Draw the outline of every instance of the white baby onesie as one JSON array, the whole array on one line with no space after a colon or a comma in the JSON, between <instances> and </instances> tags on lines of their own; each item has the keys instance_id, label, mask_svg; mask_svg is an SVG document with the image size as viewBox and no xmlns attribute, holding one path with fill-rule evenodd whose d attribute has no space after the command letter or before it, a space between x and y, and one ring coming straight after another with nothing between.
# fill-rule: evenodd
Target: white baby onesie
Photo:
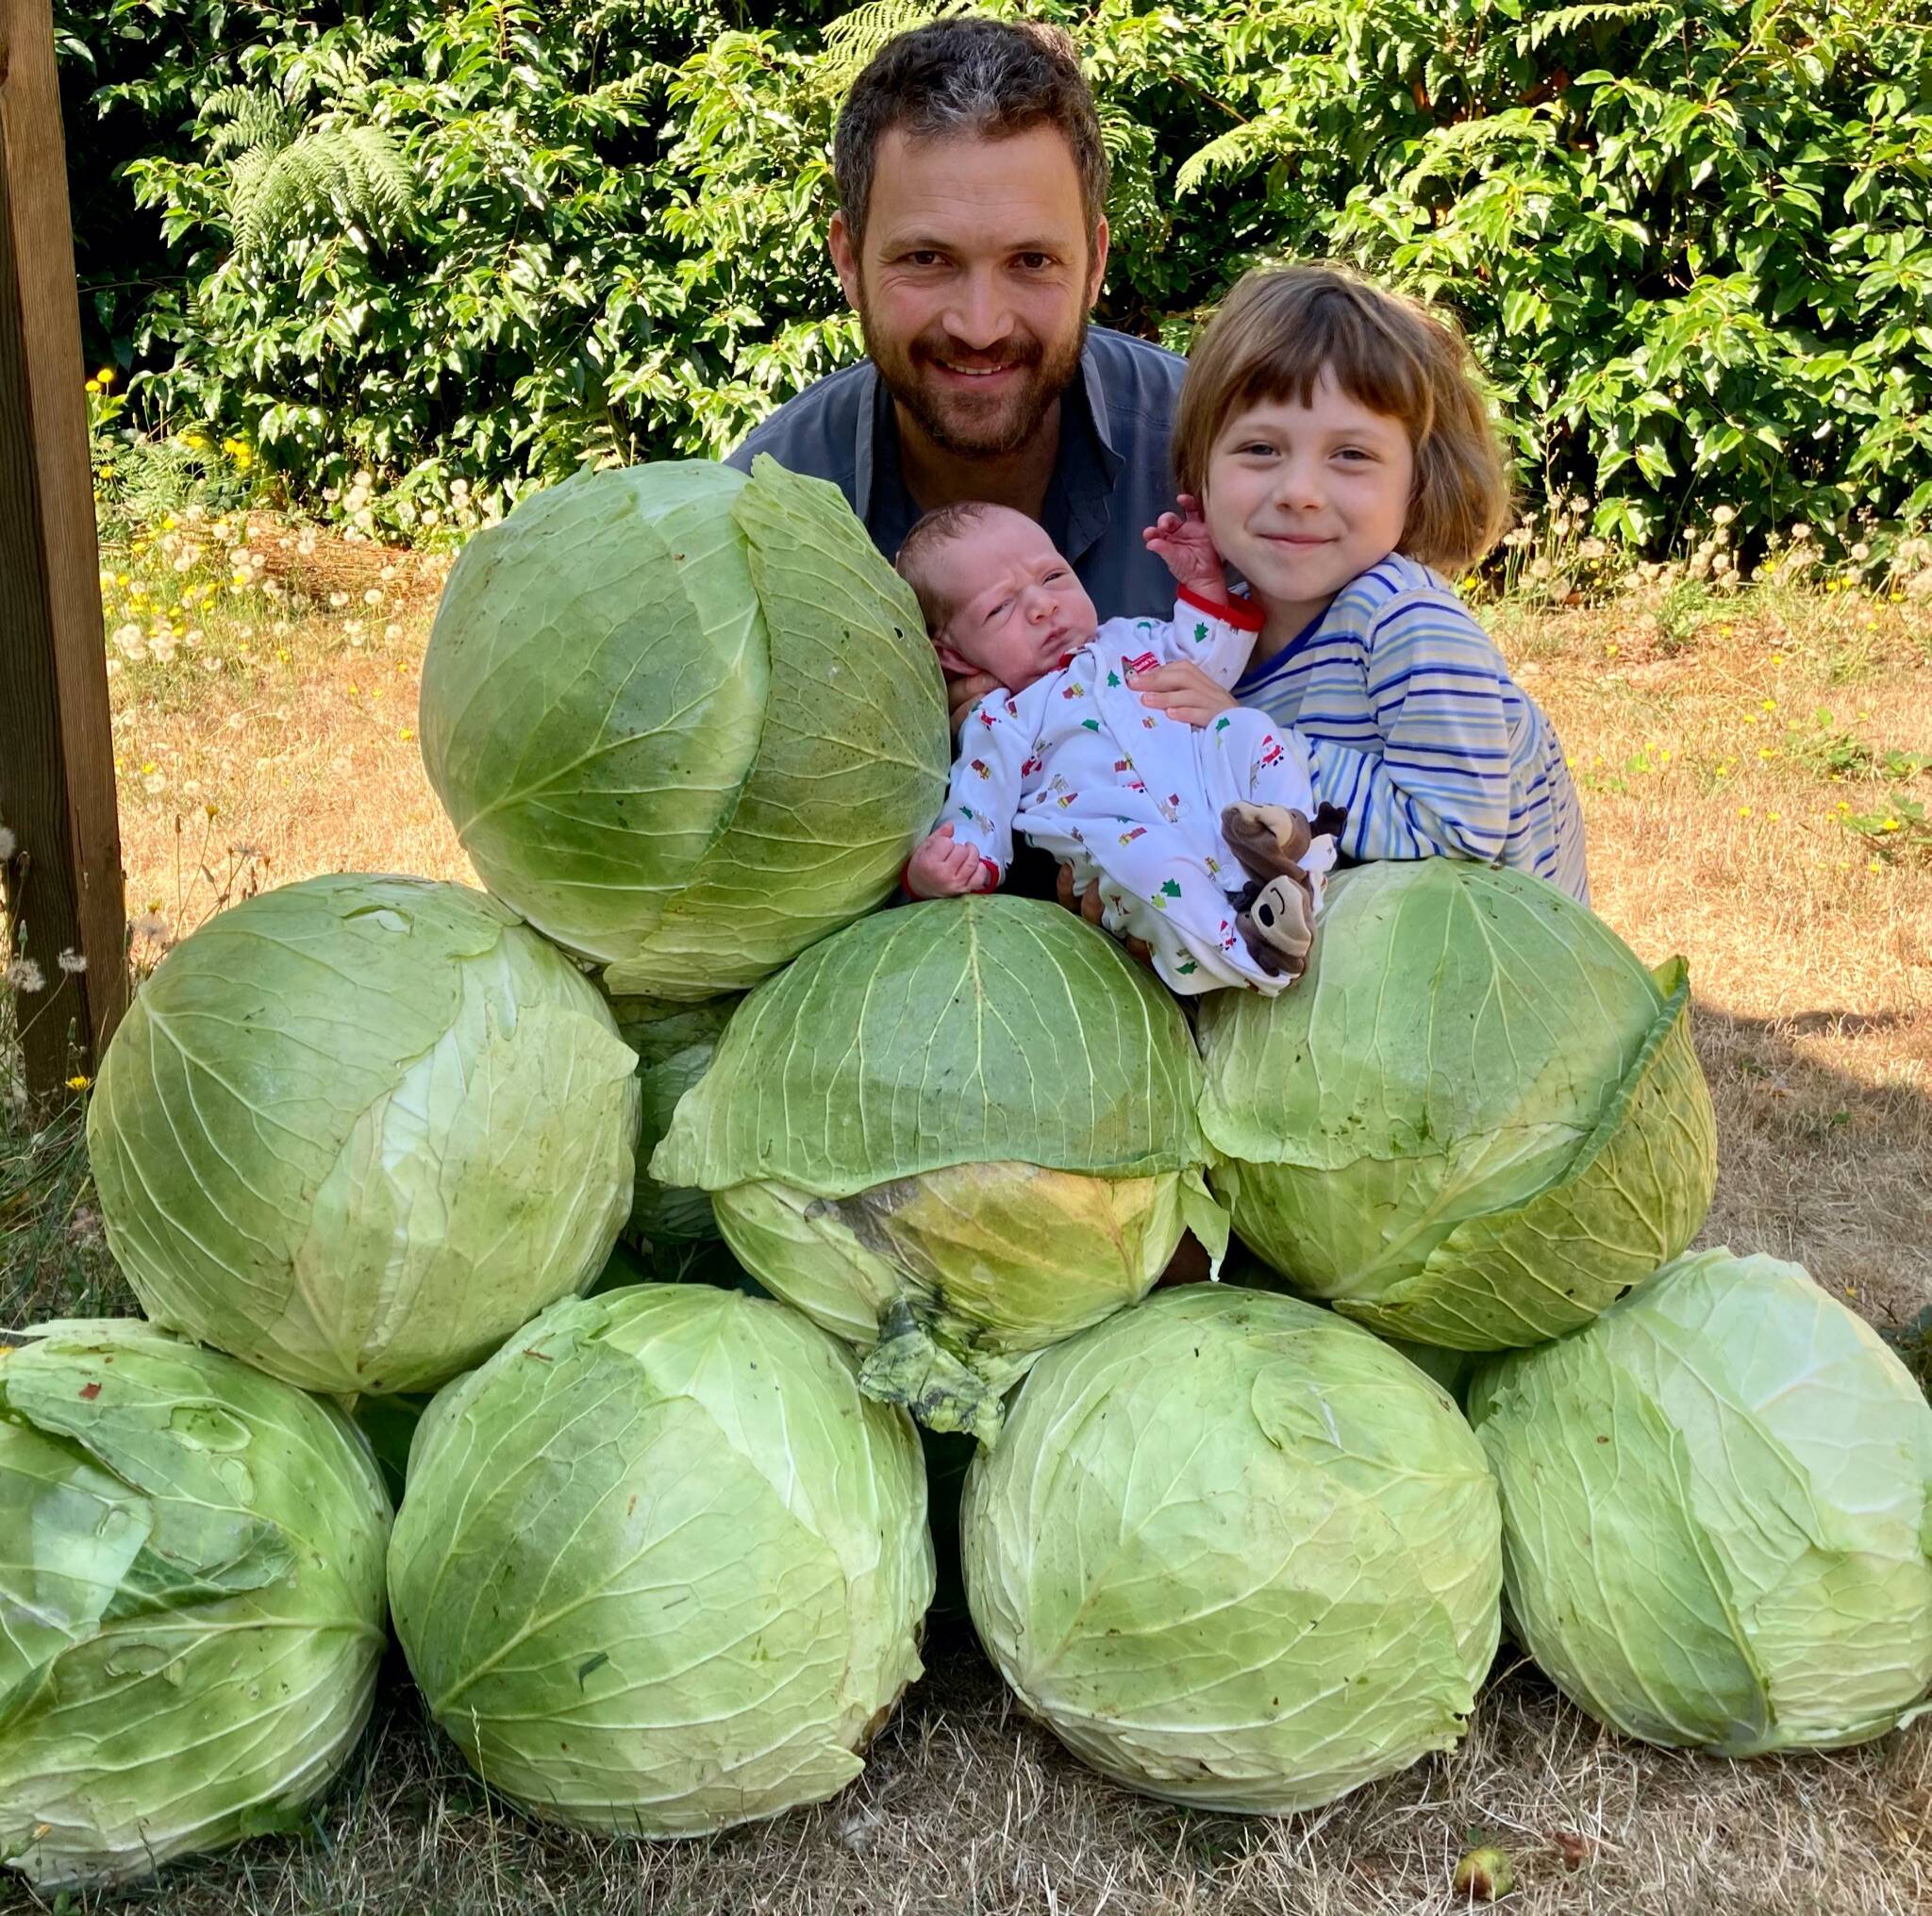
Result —
<instances>
[{"instance_id":1,"label":"white baby onesie","mask_svg":"<svg viewBox=\"0 0 1932 1916\"><path fill-rule=\"evenodd\" d=\"M1182 589L1172 622L1112 619L1058 670L1016 694L998 690L980 702L965 723L942 822L953 823L956 841L973 843L1000 880L1010 863L1015 831L1072 867L1079 889L1099 878L1108 930L1144 939L1161 979L1181 995L1241 985L1274 994L1291 981L1259 966L1237 929L1233 899L1248 879L1219 826L1224 808L1241 801L1315 810L1307 755L1299 737L1257 711L1237 708L1199 728L1147 708L1126 682L1130 673L1183 659L1230 689L1245 667L1260 620L1246 605L1214 606ZM1322 874L1333 860L1333 841L1317 839L1307 864L1319 901Z\"/></svg>"}]
</instances>

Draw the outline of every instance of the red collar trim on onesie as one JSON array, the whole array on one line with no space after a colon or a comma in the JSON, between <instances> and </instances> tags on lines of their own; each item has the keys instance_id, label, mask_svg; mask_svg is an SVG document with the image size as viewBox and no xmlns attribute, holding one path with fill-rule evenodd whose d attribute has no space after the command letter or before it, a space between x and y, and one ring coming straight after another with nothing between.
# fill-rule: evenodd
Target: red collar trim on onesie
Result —
<instances>
[{"instance_id":1,"label":"red collar trim on onesie","mask_svg":"<svg viewBox=\"0 0 1932 1916\"><path fill-rule=\"evenodd\" d=\"M1260 632L1265 623L1264 614L1251 602L1233 597L1222 603L1210 601L1183 585L1178 588L1177 598L1194 608L1223 621L1240 630Z\"/></svg>"}]
</instances>

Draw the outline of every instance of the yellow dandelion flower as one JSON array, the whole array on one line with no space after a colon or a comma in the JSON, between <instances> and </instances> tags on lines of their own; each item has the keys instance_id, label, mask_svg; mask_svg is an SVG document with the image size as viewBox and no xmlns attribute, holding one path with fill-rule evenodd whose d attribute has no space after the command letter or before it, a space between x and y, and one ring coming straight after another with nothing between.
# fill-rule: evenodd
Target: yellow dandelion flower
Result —
<instances>
[{"instance_id":1,"label":"yellow dandelion flower","mask_svg":"<svg viewBox=\"0 0 1932 1916\"><path fill-rule=\"evenodd\" d=\"M102 368L93 375L97 384L103 390L109 388L114 384L116 376L115 368Z\"/></svg>"},{"instance_id":2,"label":"yellow dandelion flower","mask_svg":"<svg viewBox=\"0 0 1932 1916\"><path fill-rule=\"evenodd\" d=\"M1766 814L1767 822L1775 824L1781 821L1781 812L1774 810Z\"/></svg>"},{"instance_id":3,"label":"yellow dandelion flower","mask_svg":"<svg viewBox=\"0 0 1932 1916\"><path fill-rule=\"evenodd\" d=\"M90 1086L92 1080L85 1075L76 1075L65 1080L66 1088L75 1091L86 1091Z\"/></svg>"},{"instance_id":4,"label":"yellow dandelion flower","mask_svg":"<svg viewBox=\"0 0 1932 1916\"><path fill-rule=\"evenodd\" d=\"M1765 712L1774 712L1777 708L1777 704L1774 698L1766 697L1760 701L1760 709Z\"/></svg>"},{"instance_id":5,"label":"yellow dandelion flower","mask_svg":"<svg viewBox=\"0 0 1932 1916\"><path fill-rule=\"evenodd\" d=\"M1758 756L1761 760L1770 760L1776 756L1775 748L1771 746L1763 746L1758 749Z\"/></svg>"},{"instance_id":6,"label":"yellow dandelion flower","mask_svg":"<svg viewBox=\"0 0 1932 1916\"><path fill-rule=\"evenodd\" d=\"M1869 873L1877 874L1882 873L1883 867L1880 859L1875 857L1869 860L1866 869Z\"/></svg>"},{"instance_id":7,"label":"yellow dandelion flower","mask_svg":"<svg viewBox=\"0 0 1932 1916\"><path fill-rule=\"evenodd\" d=\"M1895 832L1902 828L1900 820L1894 816L1889 816L1882 822L1881 829L1886 832Z\"/></svg>"},{"instance_id":8,"label":"yellow dandelion flower","mask_svg":"<svg viewBox=\"0 0 1932 1916\"><path fill-rule=\"evenodd\" d=\"M1738 814L1740 818L1747 820L1753 816L1753 808L1747 805L1738 807Z\"/></svg>"},{"instance_id":9,"label":"yellow dandelion flower","mask_svg":"<svg viewBox=\"0 0 1932 1916\"><path fill-rule=\"evenodd\" d=\"M400 741L407 742L411 741L415 737L414 728L408 726L404 726L399 729L398 737Z\"/></svg>"}]
</instances>

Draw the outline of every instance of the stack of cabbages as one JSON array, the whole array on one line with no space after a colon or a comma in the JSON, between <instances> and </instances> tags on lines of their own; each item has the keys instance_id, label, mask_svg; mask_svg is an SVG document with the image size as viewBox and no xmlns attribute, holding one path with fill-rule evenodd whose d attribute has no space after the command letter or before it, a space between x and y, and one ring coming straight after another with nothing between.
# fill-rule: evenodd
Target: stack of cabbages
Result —
<instances>
[{"instance_id":1,"label":"stack of cabbages","mask_svg":"<svg viewBox=\"0 0 1932 1916\"><path fill-rule=\"evenodd\" d=\"M490 893L404 877L343 875L281 888L221 914L165 958L108 1051L88 1134L107 1236L149 1320L42 1325L0 1358L0 1855L42 1886L116 1879L291 1822L340 1773L368 1717L390 1618L428 1710L488 1784L541 1817L644 1838L699 1835L830 1796L917 1676L936 1557L960 1563L973 1624L1024 1707L1107 1776L1173 1801L1267 1813L1307 1808L1457 1741L1505 1624L1569 1697L1626 1735L1737 1754L1854 1742L1899 1724L1932 1684L1932 1411L1873 1332L1788 1263L1688 1248L1711 1202L1715 1143L1680 961L1653 975L1592 915L1533 878L1449 861L1365 867L1334 879L1312 970L1282 997L1217 993L1189 1021L1110 941L1056 907L996 895L879 909L940 806L950 751L942 686L913 602L833 490L759 460L751 475L679 463L577 477L475 538L452 574L425 662L422 725L427 771ZM1148 1296L1191 1229L1222 1275Z\"/></svg>"}]
</instances>

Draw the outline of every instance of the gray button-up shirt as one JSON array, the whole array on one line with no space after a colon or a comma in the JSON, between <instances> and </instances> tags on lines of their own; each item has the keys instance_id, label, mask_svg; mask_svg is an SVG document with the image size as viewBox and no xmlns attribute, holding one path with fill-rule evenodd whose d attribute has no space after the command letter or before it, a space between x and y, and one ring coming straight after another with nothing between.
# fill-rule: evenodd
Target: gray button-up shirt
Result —
<instances>
[{"instance_id":1,"label":"gray button-up shirt","mask_svg":"<svg viewBox=\"0 0 1932 1916\"><path fill-rule=\"evenodd\" d=\"M1164 561L1145 550L1141 533L1174 503L1168 440L1186 361L1155 343L1095 326L1089 330L1078 376L1061 399L1059 448L1040 517L1046 532L1073 564L1101 617L1167 617L1174 605L1174 582ZM920 513L903 480L895 410L870 359L817 380L754 430L725 461L742 471L763 451L792 471L836 483L889 560Z\"/></svg>"}]
</instances>

